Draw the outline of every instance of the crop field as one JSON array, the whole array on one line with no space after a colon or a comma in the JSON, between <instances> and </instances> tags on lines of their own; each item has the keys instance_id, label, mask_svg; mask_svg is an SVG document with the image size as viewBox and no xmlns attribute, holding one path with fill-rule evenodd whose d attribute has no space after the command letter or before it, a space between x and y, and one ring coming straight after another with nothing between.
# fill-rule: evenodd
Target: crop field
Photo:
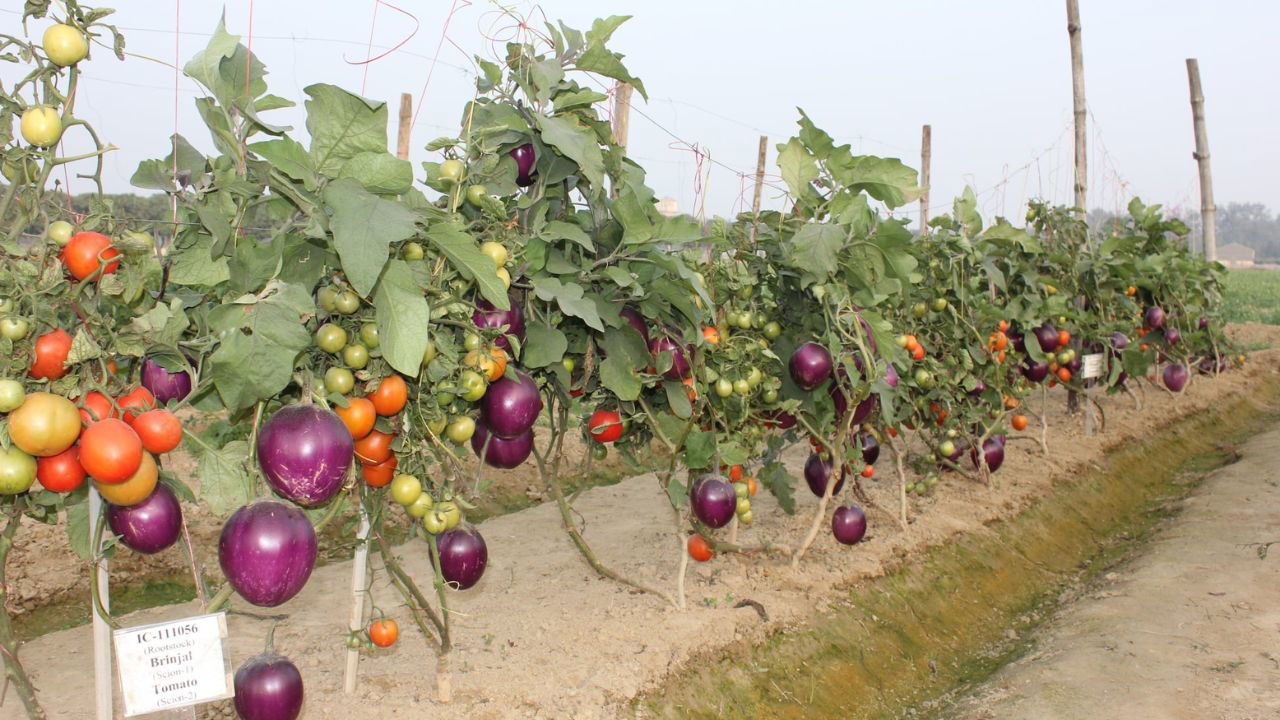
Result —
<instances>
[{"instance_id":1,"label":"crop field","mask_svg":"<svg viewBox=\"0 0 1280 720\"><path fill-rule=\"evenodd\" d=\"M1250 270L1240 269L1228 271L1224 292L1223 315L1228 322L1256 322L1275 325L1280 325L1280 270Z\"/></svg>"}]
</instances>

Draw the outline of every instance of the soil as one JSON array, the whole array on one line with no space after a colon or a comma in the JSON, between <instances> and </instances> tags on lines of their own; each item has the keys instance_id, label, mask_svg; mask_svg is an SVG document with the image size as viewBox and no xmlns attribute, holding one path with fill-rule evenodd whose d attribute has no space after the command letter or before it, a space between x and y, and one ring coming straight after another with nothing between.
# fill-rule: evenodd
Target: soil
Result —
<instances>
[{"instance_id":1,"label":"soil","mask_svg":"<svg viewBox=\"0 0 1280 720\"><path fill-rule=\"evenodd\" d=\"M1142 407L1124 395L1106 401L1106 432L1086 439L1077 420L1065 417L1063 392L1051 393L1048 404L1050 462L1039 455L1037 426L1012 438L1007 463L989 487L949 473L928 497L910 499L911 523L903 530L894 524L898 488L887 463L866 489L881 511L870 511L871 537L855 548L840 546L824 531L797 570L782 558L726 556L688 568L686 610L678 610L651 595L638 595L599 577L586 566L564 533L554 503L486 520L480 527L489 547L490 564L483 580L472 590L450 593L455 647L449 658L453 703L436 702L436 653L420 638L377 562L371 594L383 611L400 619L403 635L398 647L363 657L359 690L349 696L341 693L347 606L351 591L350 564L339 561L317 569L299 597L272 612L289 613L275 633L276 648L299 664L307 684L306 720L322 718L605 718L630 713L629 702L699 659L735 643L759 641L777 630L802 624L853 582L882 575L928 547L944 544L960 533L983 532L985 524L1021 512L1054 485L1094 466L1106 450L1147 435L1158 426L1274 380L1280 373L1280 350L1254 352L1244 369L1213 379L1199 375L1180 396L1149 385L1139 391ZM602 560L629 577L672 589L684 542L673 532L670 509L652 474L583 492L576 503L580 529ZM92 708L91 637L86 627L40 637L23 648L23 657L53 718L88 718ZM816 500L802 489L797 516L787 516L764 494L752 501L756 523L740 532L740 542L798 544L810 524ZM233 667L260 650L269 621L232 614L229 650ZM120 620L126 626L198 614L198 603L188 603L139 612ZM426 588L430 564L424 547L418 542L398 549L404 568ZM808 448L793 447L785 458L798 477ZM21 716L12 699L0 708L0 718ZM38 573L63 564L41 553ZM1280 328L1269 328L1265 342L1280 345ZM764 610L736 606L746 598ZM24 561L36 565L36 553Z\"/></svg>"},{"instance_id":2,"label":"soil","mask_svg":"<svg viewBox=\"0 0 1280 720\"><path fill-rule=\"evenodd\" d=\"M1052 720L1096 717L1103 707L1109 717L1248 720L1280 717L1280 611L1274 599L1280 595L1280 485L1272 471L1280 462L1280 427L1255 437L1237 450L1242 460L1209 476L1183 505L1179 514L1135 560L1105 575L1085 598L1066 607L1038 634L1033 652L1001 670L977 692L944 715L965 720L1000 720L1031 717ZM1270 549L1258 543L1277 542Z\"/></svg>"}]
</instances>

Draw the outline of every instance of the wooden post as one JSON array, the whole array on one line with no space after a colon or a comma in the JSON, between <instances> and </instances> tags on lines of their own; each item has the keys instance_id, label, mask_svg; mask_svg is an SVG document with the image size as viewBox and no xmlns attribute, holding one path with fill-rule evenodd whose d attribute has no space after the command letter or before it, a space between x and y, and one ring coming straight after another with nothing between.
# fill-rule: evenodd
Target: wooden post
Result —
<instances>
[{"instance_id":1,"label":"wooden post","mask_svg":"<svg viewBox=\"0 0 1280 720\"><path fill-rule=\"evenodd\" d=\"M397 158L407 161L410 151L410 141L412 126L412 98L410 93L402 93L400 101L397 152Z\"/></svg>"},{"instance_id":2,"label":"wooden post","mask_svg":"<svg viewBox=\"0 0 1280 720\"><path fill-rule=\"evenodd\" d=\"M1201 201L1202 251L1206 260L1213 262L1217 260L1216 245L1216 207L1214 199L1210 163L1210 157L1204 111L1204 101L1197 58L1188 58L1186 62L1189 80L1195 142L1196 148L1193 156L1198 162Z\"/></svg>"},{"instance_id":3,"label":"wooden post","mask_svg":"<svg viewBox=\"0 0 1280 720\"><path fill-rule=\"evenodd\" d=\"M920 184L923 191L919 202L920 208L920 235L926 235L928 231L931 149L931 125L925 124L922 128L921 159L921 167Z\"/></svg>"},{"instance_id":4,"label":"wooden post","mask_svg":"<svg viewBox=\"0 0 1280 720\"><path fill-rule=\"evenodd\" d=\"M760 211L767 155L767 136L761 135L759 139L756 171L752 207L751 241L754 248L758 218Z\"/></svg>"},{"instance_id":5,"label":"wooden post","mask_svg":"<svg viewBox=\"0 0 1280 720\"><path fill-rule=\"evenodd\" d=\"M110 720L114 717L113 690L112 632L110 627L97 611L91 597L92 624L94 652L95 704L97 720ZM104 611L110 612L109 574L107 561L101 554L101 545L89 548L96 565L90 570L95 573L98 599ZM103 502L97 490L91 487L89 493L90 539L101 538L100 524L105 520L102 510Z\"/></svg>"},{"instance_id":6,"label":"wooden post","mask_svg":"<svg viewBox=\"0 0 1280 720\"><path fill-rule=\"evenodd\" d=\"M1086 150L1087 110L1086 106L1080 19L1079 15L1078 0L1067 0L1068 30L1069 35L1073 88L1073 108L1075 139L1075 150L1074 203L1087 217L1087 154Z\"/></svg>"},{"instance_id":7,"label":"wooden post","mask_svg":"<svg viewBox=\"0 0 1280 720\"><path fill-rule=\"evenodd\" d=\"M632 84L619 82L616 86L614 102L613 123L613 133L618 144L625 149L628 141L630 108L633 89Z\"/></svg>"}]
</instances>

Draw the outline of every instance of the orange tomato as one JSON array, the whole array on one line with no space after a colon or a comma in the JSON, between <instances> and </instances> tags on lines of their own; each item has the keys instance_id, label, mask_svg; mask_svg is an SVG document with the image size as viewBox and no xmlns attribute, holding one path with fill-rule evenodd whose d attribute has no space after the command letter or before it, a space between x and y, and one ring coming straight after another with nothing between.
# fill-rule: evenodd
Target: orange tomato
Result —
<instances>
[{"instance_id":1,"label":"orange tomato","mask_svg":"<svg viewBox=\"0 0 1280 720\"><path fill-rule=\"evenodd\" d=\"M861 472L861 476L864 478L871 478L874 476L875 472L874 466L868 464Z\"/></svg>"},{"instance_id":2,"label":"orange tomato","mask_svg":"<svg viewBox=\"0 0 1280 720\"><path fill-rule=\"evenodd\" d=\"M1014 397L1010 396L1004 396L1004 408L1011 410L1017 408L1020 404L1020 400Z\"/></svg>"},{"instance_id":3,"label":"orange tomato","mask_svg":"<svg viewBox=\"0 0 1280 720\"><path fill-rule=\"evenodd\" d=\"M715 345L719 344L721 338L719 330L715 327L707 326L702 329L702 333L705 340L708 344Z\"/></svg>"},{"instance_id":4,"label":"orange tomato","mask_svg":"<svg viewBox=\"0 0 1280 720\"><path fill-rule=\"evenodd\" d=\"M383 463L393 456L390 446L395 435L374 430L356 441L354 447L357 458L365 465L378 465Z\"/></svg>"},{"instance_id":5,"label":"orange tomato","mask_svg":"<svg viewBox=\"0 0 1280 720\"><path fill-rule=\"evenodd\" d=\"M62 377L67 371L65 363L72 345L72 337L65 330L57 329L37 337L34 346L34 359L29 371L30 376L39 379L55 380Z\"/></svg>"},{"instance_id":6,"label":"orange tomato","mask_svg":"<svg viewBox=\"0 0 1280 720\"><path fill-rule=\"evenodd\" d=\"M407 402L407 385L403 377L397 374L392 374L382 379L378 384L377 388L367 396L377 415L386 416L391 416L396 414L404 408ZM505 352L502 356L503 371L505 371Z\"/></svg>"},{"instance_id":7,"label":"orange tomato","mask_svg":"<svg viewBox=\"0 0 1280 720\"><path fill-rule=\"evenodd\" d=\"M104 419L119 417L109 398L101 392L93 391L81 398L82 408L79 412L83 422L87 426Z\"/></svg>"},{"instance_id":8,"label":"orange tomato","mask_svg":"<svg viewBox=\"0 0 1280 720\"><path fill-rule=\"evenodd\" d=\"M117 418L106 418L85 429L80 438L80 462L88 474L101 484L117 484L128 480L138 469L142 461L143 443L137 433L123 421Z\"/></svg>"},{"instance_id":9,"label":"orange tomato","mask_svg":"<svg viewBox=\"0 0 1280 720\"><path fill-rule=\"evenodd\" d=\"M1021 415L1014 415L1011 419L1011 425L1014 430L1020 431L1025 430L1028 426L1028 417Z\"/></svg>"},{"instance_id":10,"label":"orange tomato","mask_svg":"<svg viewBox=\"0 0 1280 720\"><path fill-rule=\"evenodd\" d=\"M96 232L82 232L75 235L62 250L61 258L69 273L78 280L84 280L100 270L102 275L113 273L118 269L120 262L114 259L120 256L119 250L115 249L108 238Z\"/></svg>"},{"instance_id":11,"label":"orange tomato","mask_svg":"<svg viewBox=\"0 0 1280 720\"><path fill-rule=\"evenodd\" d=\"M905 348L909 351L914 351L919 345L918 339L913 335L906 335L906 343Z\"/></svg>"},{"instance_id":12,"label":"orange tomato","mask_svg":"<svg viewBox=\"0 0 1280 720\"><path fill-rule=\"evenodd\" d=\"M508 357L506 351L501 348L495 347L491 347L489 351L493 361L488 365L488 378L491 383L503 377L508 364Z\"/></svg>"},{"instance_id":13,"label":"orange tomato","mask_svg":"<svg viewBox=\"0 0 1280 720\"><path fill-rule=\"evenodd\" d=\"M757 493L758 489L758 485L757 480L753 477L748 477L746 481L748 486L749 496L754 497Z\"/></svg>"},{"instance_id":14,"label":"orange tomato","mask_svg":"<svg viewBox=\"0 0 1280 720\"><path fill-rule=\"evenodd\" d=\"M922 345L916 344L911 351L912 360L919 361L923 360L926 355L925 350Z\"/></svg>"},{"instance_id":15,"label":"orange tomato","mask_svg":"<svg viewBox=\"0 0 1280 720\"><path fill-rule=\"evenodd\" d=\"M1007 332L1010 326L1007 320L1000 320L998 326L1000 332Z\"/></svg>"},{"instance_id":16,"label":"orange tomato","mask_svg":"<svg viewBox=\"0 0 1280 720\"><path fill-rule=\"evenodd\" d=\"M394 645L398 638L398 625L395 620L384 618L371 622L368 629L369 638L373 645L380 648L386 648Z\"/></svg>"},{"instance_id":17,"label":"orange tomato","mask_svg":"<svg viewBox=\"0 0 1280 720\"><path fill-rule=\"evenodd\" d=\"M743 478L743 469L741 465L734 465L729 467L728 472L731 482L741 482Z\"/></svg>"},{"instance_id":18,"label":"orange tomato","mask_svg":"<svg viewBox=\"0 0 1280 720\"><path fill-rule=\"evenodd\" d=\"M1058 348L1066 347L1069 343L1071 337L1069 331L1061 330L1058 335Z\"/></svg>"},{"instance_id":19,"label":"orange tomato","mask_svg":"<svg viewBox=\"0 0 1280 720\"><path fill-rule=\"evenodd\" d=\"M106 501L115 505L127 506L139 503L148 498L154 490L158 482L158 467L153 457L149 454L143 453L141 461L136 472L122 483L112 484L107 484L94 480L94 486Z\"/></svg>"},{"instance_id":20,"label":"orange tomato","mask_svg":"<svg viewBox=\"0 0 1280 720\"><path fill-rule=\"evenodd\" d=\"M144 387L140 386L138 388L120 398L117 403L120 408L124 422L132 425L138 413L154 409L157 405L154 395ZM137 413L130 411L138 411Z\"/></svg>"},{"instance_id":21,"label":"orange tomato","mask_svg":"<svg viewBox=\"0 0 1280 720\"><path fill-rule=\"evenodd\" d=\"M175 415L166 409L157 409L142 413L134 419L131 427L140 439L144 448L149 452L156 455L160 455L170 452L178 447L182 438L182 425Z\"/></svg>"},{"instance_id":22,"label":"orange tomato","mask_svg":"<svg viewBox=\"0 0 1280 720\"><path fill-rule=\"evenodd\" d=\"M372 401L364 397L347 397L348 407L335 406L334 411L343 422L354 439L358 440L368 435L373 429L377 414L376 409Z\"/></svg>"},{"instance_id":23,"label":"orange tomato","mask_svg":"<svg viewBox=\"0 0 1280 720\"><path fill-rule=\"evenodd\" d=\"M688 377L683 380L683 384L687 387L687 395L690 403L696 403L698 396L695 383L692 377Z\"/></svg>"},{"instance_id":24,"label":"orange tomato","mask_svg":"<svg viewBox=\"0 0 1280 720\"><path fill-rule=\"evenodd\" d=\"M700 535L694 534L689 537L687 543L687 551L691 558L698 562L706 562L714 557L714 552L707 540Z\"/></svg>"},{"instance_id":25,"label":"orange tomato","mask_svg":"<svg viewBox=\"0 0 1280 720\"><path fill-rule=\"evenodd\" d=\"M388 485L394 476L398 463L397 457L392 453L388 459L376 465L362 465L362 473L367 486L375 488L380 488Z\"/></svg>"},{"instance_id":26,"label":"orange tomato","mask_svg":"<svg viewBox=\"0 0 1280 720\"><path fill-rule=\"evenodd\" d=\"M1006 353L1003 349L996 354L995 359L998 364L1003 364L1006 359Z\"/></svg>"},{"instance_id":27,"label":"orange tomato","mask_svg":"<svg viewBox=\"0 0 1280 720\"><path fill-rule=\"evenodd\" d=\"M1067 368L1063 367L1058 369L1057 376L1062 383L1067 383L1071 381L1072 377L1071 371Z\"/></svg>"}]
</instances>

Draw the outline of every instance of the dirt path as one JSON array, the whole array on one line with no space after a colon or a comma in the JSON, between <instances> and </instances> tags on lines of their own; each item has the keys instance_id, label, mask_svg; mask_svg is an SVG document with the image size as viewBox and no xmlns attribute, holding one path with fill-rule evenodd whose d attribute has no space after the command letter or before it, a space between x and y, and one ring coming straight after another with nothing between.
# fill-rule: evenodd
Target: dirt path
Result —
<instances>
[{"instance_id":1,"label":"dirt path","mask_svg":"<svg viewBox=\"0 0 1280 720\"><path fill-rule=\"evenodd\" d=\"M1186 501L1183 509L1134 560L1106 575L1102 584L1053 619L1042 632L1032 654L1005 668L946 716L970 720L1112 718L1259 720L1280 717L1280 477L1280 431L1280 427L1257 436L1240 449L1243 459L1212 474ZM1250 543L1278 542L1265 560Z\"/></svg>"},{"instance_id":2,"label":"dirt path","mask_svg":"<svg viewBox=\"0 0 1280 720\"><path fill-rule=\"evenodd\" d=\"M688 663L739 642L758 642L774 631L802 624L857 580L880 576L926 548L950 542L958 533L983 532L988 522L1020 512L1060 482L1086 471L1108 448L1147 436L1156 427L1275 382L1280 369L1280 350L1255 353L1244 371L1193 382L1181 396L1148 389L1142 413L1125 397L1109 403L1107 434L1087 439L1062 415L1063 395L1051 397L1051 464L1041 457L1029 437L1018 443L991 488L951 476L930 497L911 499L912 524L900 531L885 514L870 513L870 540L851 549L841 546L823 532L798 570L777 559L722 557L689 569L687 611L677 611L653 597L636 595L595 577L564 535L554 504L491 519L481 524L491 561L483 581L469 591L451 593L456 645L450 659L454 700L449 706L435 703L435 655L421 639L380 572L372 585L373 598L388 614L399 618L404 633L398 647L364 659L359 690L349 697L341 692L345 628L351 581L348 562L319 567L298 597L274 611L289 614L276 631L276 648L299 664L307 687L304 720L386 718L608 718L627 713L626 705L643 691L657 687ZM671 589L682 540L673 536L669 506L650 475L583 492L577 504L581 526L603 560L632 576ZM80 720L92 715L91 639L87 627L47 635L24 646L23 661L33 674L51 718ZM767 540L795 544L806 530L814 499L801 485L798 516L786 516L763 494L755 500L756 522L739 539L748 544ZM229 648L233 667L259 651L269 623L232 615ZM191 603L139 612L121 620L130 626L196 614L199 608ZM430 563L422 543L399 549L406 569L425 587ZM888 471L867 488L882 507L895 508L896 488ZM786 459L798 476L808 449L798 447ZM752 599L767 609L767 621L750 608L733 608L742 599ZM11 693L0 718L20 718Z\"/></svg>"}]
</instances>

